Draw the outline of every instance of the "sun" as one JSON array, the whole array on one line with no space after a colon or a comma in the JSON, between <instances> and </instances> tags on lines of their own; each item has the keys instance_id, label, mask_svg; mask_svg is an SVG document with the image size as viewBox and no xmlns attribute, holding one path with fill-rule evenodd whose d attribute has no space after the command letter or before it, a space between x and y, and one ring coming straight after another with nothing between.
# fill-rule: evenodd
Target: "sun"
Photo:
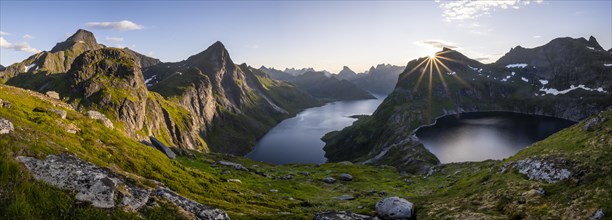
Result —
<instances>
[{"instance_id":1,"label":"sun","mask_svg":"<svg viewBox=\"0 0 612 220\"><path fill-rule=\"evenodd\" d=\"M437 51L434 51L430 52L427 54L428 58L433 59L437 58L436 57Z\"/></svg>"}]
</instances>

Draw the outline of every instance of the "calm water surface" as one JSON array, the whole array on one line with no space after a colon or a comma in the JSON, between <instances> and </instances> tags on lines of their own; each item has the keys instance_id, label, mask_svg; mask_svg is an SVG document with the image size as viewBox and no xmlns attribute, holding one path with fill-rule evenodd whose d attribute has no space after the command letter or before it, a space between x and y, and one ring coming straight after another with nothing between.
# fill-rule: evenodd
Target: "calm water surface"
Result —
<instances>
[{"instance_id":1,"label":"calm water surface","mask_svg":"<svg viewBox=\"0 0 612 220\"><path fill-rule=\"evenodd\" d=\"M356 120L347 116L368 114L369 115L374 112L383 100L385 96L375 95L378 99L347 101L340 101L329 103L323 106L306 109L293 118L286 119L273 128L263 137L257 143L253 151L245 156L254 160L277 164L300 163L308 163L317 164L326 162L323 149L325 143L319 139L325 134L331 131L339 130L352 124Z\"/></svg>"},{"instance_id":2,"label":"calm water surface","mask_svg":"<svg viewBox=\"0 0 612 220\"><path fill-rule=\"evenodd\" d=\"M480 113L466 113L459 115L449 115L438 119L435 125L420 128L416 134L427 149L439 158L442 163L470 161L480 161L488 159L502 159L514 155L520 150L533 143L543 139L558 131L570 126L576 122L557 118L524 114L504 112L482 112Z\"/></svg>"}]
</instances>

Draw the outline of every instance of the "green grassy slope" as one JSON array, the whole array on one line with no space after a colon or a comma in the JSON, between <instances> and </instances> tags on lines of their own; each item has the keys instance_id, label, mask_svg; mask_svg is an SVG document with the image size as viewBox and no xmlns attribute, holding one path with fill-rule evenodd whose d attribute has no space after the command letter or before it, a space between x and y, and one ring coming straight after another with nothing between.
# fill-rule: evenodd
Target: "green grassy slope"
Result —
<instances>
[{"instance_id":1,"label":"green grassy slope","mask_svg":"<svg viewBox=\"0 0 612 220\"><path fill-rule=\"evenodd\" d=\"M594 131L583 131L584 122L575 125L529 147L507 160L452 164L435 167L432 175L416 175L400 176L394 167L333 163L318 165L291 165L277 166L253 161L245 158L216 154L194 153L193 157L181 156L176 160L169 160L161 152L125 137L122 133L108 129L99 122L88 119L79 112L63 107L61 103L22 89L0 85L0 98L11 103L11 108L1 108L0 116L13 122L16 131L0 137L0 219L75 219L124 219L142 217L149 219L167 219L181 217L174 207L162 203L160 207L138 213L129 213L116 209L97 209L85 204L75 205L74 195L34 180L24 167L14 160L15 156L24 155L41 158L49 154L69 153L132 178L141 186L153 186L149 179L160 181L176 192L202 203L226 210L233 219L310 219L316 213L327 210L346 210L374 216L374 203L387 196L400 196L414 202L420 219L483 217L488 219L529 218L588 218L596 209L602 209L606 214L612 212L611 179L612 110L601 114L606 121L594 127ZM510 162L532 157L541 158L556 158L570 161L581 173L567 181L548 183L529 180L514 170L499 172L500 168ZM335 177L344 172L350 173L354 178L352 182L323 183L321 179L328 176ZM35 108L57 108L67 110L69 116L64 120L50 113L34 111ZM215 164L219 159L243 164L251 171L240 171ZM75 124L81 131L75 135L63 130L69 124ZM344 201L334 198L344 194L355 196L356 200ZM545 190L545 195L535 195L532 190L540 188ZM290 181L279 178L290 174L294 176ZM241 183L227 182L226 179L240 179Z\"/></svg>"}]
</instances>

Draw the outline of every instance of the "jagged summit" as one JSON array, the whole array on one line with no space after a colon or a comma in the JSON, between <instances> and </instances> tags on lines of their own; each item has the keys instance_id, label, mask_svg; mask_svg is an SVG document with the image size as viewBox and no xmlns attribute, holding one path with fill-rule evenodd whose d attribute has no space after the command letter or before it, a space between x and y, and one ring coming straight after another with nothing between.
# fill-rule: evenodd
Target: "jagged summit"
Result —
<instances>
[{"instance_id":1,"label":"jagged summit","mask_svg":"<svg viewBox=\"0 0 612 220\"><path fill-rule=\"evenodd\" d=\"M233 66L234 64L229 55L229 53L225 47L220 41L216 41L215 43L210 46L202 52L197 54L190 57L186 60L190 65L201 65L214 64L214 68L220 68L223 66Z\"/></svg>"},{"instance_id":2,"label":"jagged summit","mask_svg":"<svg viewBox=\"0 0 612 220\"><path fill-rule=\"evenodd\" d=\"M56 46L52 48L51 52L56 52L65 50L69 49L74 46L72 45L79 44L83 44L87 50L96 49L102 47L98 44L96 39L93 33L89 31L81 29L79 29L76 33L69 37L66 41L62 42L56 44Z\"/></svg>"}]
</instances>

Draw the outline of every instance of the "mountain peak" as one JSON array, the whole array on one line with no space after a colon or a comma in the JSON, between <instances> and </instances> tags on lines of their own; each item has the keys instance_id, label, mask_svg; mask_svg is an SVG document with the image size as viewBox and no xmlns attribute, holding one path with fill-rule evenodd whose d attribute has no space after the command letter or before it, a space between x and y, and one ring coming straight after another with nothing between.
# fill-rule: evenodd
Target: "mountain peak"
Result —
<instances>
[{"instance_id":1,"label":"mountain peak","mask_svg":"<svg viewBox=\"0 0 612 220\"><path fill-rule=\"evenodd\" d=\"M87 49L95 49L100 47L96 40L96 39L93 33L89 31L83 29L79 29L76 33L69 37L66 41L58 43L55 47L52 48L51 52L55 52L65 50L71 48L73 45L78 44L84 44Z\"/></svg>"},{"instance_id":2,"label":"mountain peak","mask_svg":"<svg viewBox=\"0 0 612 220\"><path fill-rule=\"evenodd\" d=\"M220 41L216 41L215 43L210 46L202 52L192 56L186 60L193 65L212 64L211 68L212 67L217 70L223 66L227 66L229 67L234 65L234 64L230 57L228 52L225 47Z\"/></svg>"}]
</instances>

